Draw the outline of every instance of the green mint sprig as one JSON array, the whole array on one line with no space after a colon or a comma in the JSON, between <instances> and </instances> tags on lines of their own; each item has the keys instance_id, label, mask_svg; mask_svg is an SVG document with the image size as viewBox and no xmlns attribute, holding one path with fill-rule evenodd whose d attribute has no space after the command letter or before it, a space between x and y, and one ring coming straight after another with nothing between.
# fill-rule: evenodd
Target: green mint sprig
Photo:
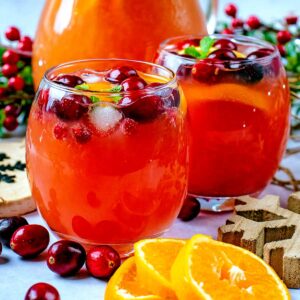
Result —
<instances>
[{"instance_id":1,"label":"green mint sprig","mask_svg":"<svg viewBox=\"0 0 300 300\"><path fill-rule=\"evenodd\" d=\"M197 50L196 47L192 46L188 47L184 50L184 53L193 57L197 59L203 59L207 57L209 53L210 49L213 45L215 41L214 39L208 36L205 37L200 40L200 51Z\"/></svg>"}]
</instances>

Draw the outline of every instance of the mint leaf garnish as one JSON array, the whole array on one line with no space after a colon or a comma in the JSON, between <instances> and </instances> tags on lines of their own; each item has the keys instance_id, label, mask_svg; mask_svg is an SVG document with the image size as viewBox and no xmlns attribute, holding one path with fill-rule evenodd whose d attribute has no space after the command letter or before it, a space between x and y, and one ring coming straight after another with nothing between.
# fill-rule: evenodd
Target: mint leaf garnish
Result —
<instances>
[{"instance_id":1,"label":"mint leaf garnish","mask_svg":"<svg viewBox=\"0 0 300 300\"><path fill-rule=\"evenodd\" d=\"M191 56L196 58L200 58L201 56L200 52L193 46L189 46L191 47L188 47L184 49L184 53Z\"/></svg>"},{"instance_id":2,"label":"mint leaf garnish","mask_svg":"<svg viewBox=\"0 0 300 300\"><path fill-rule=\"evenodd\" d=\"M76 89L83 90L89 90L89 85L85 83L83 83L83 84L75 86Z\"/></svg>"},{"instance_id":3,"label":"mint leaf garnish","mask_svg":"<svg viewBox=\"0 0 300 300\"><path fill-rule=\"evenodd\" d=\"M107 91L115 93L121 92L122 88L122 86L121 85L117 85L115 86L109 90Z\"/></svg>"},{"instance_id":4,"label":"mint leaf garnish","mask_svg":"<svg viewBox=\"0 0 300 300\"><path fill-rule=\"evenodd\" d=\"M100 102L100 98L99 98L96 96L92 95L90 98L92 102L92 103L96 103Z\"/></svg>"},{"instance_id":5,"label":"mint leaf garnish","mask_svg":"<svg viewBox=\"0 0 300 300\"><path fill-rule=\"evenodd\" d=\"M117 103L123 98L120 96L114 96L113 98L112 96L112 101L116 103Z\"/></svg>"},{"instance_id":6,"label":"mint leaf garnish","mask_svg":"<svg viewBox=\"0 0 300 300\"><path fill-rule=\"evenodd\" d=\"M203 38L202 38L200 42L201 54L200 58L203 59L207 57L210 49L213 45L215 41L214 39L208 36L207 36Z\"/></svg>"}]
</instances>

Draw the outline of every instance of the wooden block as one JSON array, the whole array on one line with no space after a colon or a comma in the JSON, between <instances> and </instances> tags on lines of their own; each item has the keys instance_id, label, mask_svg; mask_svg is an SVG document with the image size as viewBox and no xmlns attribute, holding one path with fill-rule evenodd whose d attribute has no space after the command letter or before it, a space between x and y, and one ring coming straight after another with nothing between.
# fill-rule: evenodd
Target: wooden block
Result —
<instances>
[{"instance_id":1,"label":"wooden block","mask_svg":"<svg viewBox=\"0 0 300 300\"><path fill-rule=\"evenodd\" d=\"M296 213L300 214L300 192L295 192L290 195L288 199L288 209Z\"/></svg>"},{"instance_id":2,"label":"wooden block","mask_svg":"<svg viewBox=\"0 0 300 300\"><path fill-rule=\"evenodd\" d=\"M8 141L0 141L0 218L8 217L17 215L21 215L32 211L36 209L36 207L31 195L25 167L25 145L24 140L17 142Z\"/></svg>"},{"instance_id":3,"label":"wooden block","mask_svg":"<svg viewBox=\"0 0 300 300\"><path fill-rule=\"evenodd\" d=\"M267 263L271 265L289 288L300 288L300 214L280 207L279 197L271 195L269 195L260 200L248 196L244 197L240 197L236 199L239 204L235 206L235 214L228 219L225 225L218 228L218 239L222 241L230 243L245 248L263 258ZM292 199L298 199L299 193L291 194Z\"/></svg>"}]
</instances>

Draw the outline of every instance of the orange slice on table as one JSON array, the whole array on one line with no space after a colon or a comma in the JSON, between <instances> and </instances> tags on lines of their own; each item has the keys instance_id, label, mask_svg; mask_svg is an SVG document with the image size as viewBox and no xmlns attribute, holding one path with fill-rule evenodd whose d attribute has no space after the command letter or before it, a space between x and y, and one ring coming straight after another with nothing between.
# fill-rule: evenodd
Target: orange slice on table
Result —
<instances>
[{"instance_id":1,"label":"orange slice on table","mask_svg":"<svg viewBox=\"0 0 300 300\"><path fill-rule=\"evenodd\" d=\"M165 300L158 296L152 295L148 293L146 289L145 289L138 283L136 275L136 271L135 258L131 257L132 258L127 259L114 274L109 281L106 288L105 295L105 300Z\"/></svg>"},{"instance_id":2,"label":"orange slice on table","mask_svg":"<svg viewBox=\"0 0 300 300\"><path fill-rule=\"evenodd\" d=\"M178 299L183 300L210 299L228 299L232 300L249 299L258 299L262 300L266 299L279 300L283 300L290 299L289 291L272 268L256 255L242 248L210 239L204 239L202 235L197 235L187 242L181 250L176 259L171 270L171 278L173 287L176 292Z\"/></svg>"}]
</instances>

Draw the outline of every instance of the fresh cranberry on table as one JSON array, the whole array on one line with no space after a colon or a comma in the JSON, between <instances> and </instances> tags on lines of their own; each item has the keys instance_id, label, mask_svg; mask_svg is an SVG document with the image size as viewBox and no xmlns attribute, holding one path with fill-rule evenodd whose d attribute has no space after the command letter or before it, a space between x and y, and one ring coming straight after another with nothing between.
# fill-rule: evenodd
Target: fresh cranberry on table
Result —
<instances>
[{"instance_id":1,"label":"fresh cranberry on table","mask_svg":"<svg viewBox=\"0 0 300 300\"><path fill-rule=\"evenodd\" d=\"M222 49L237 50L237 45L235 43L228 39L220 39L215 41L213 47L217 49Z\"/></svg>"},{"instance_id":2,"label":"fresh cranberry on table","mask_svg":"<svg viewBox=\"0 0 300 300\"><path fill-rule=\"evenodd\" d=\"M8 81L8 87L16 91L19 91L23 89L25 85L25 82L23 78L18 75L17 76L11 77Z\"/></svg>"},{"instance_id":3,"label":"fresh cranberry on table","mask_svg":"<svg viewBox=\"0 0 300 300\"><path fill-rule=\"evenodd\" d=\"M120 257L117 251L111 247L106 245L98 246L93 248L88 251L86 261L86 266L89 273L93 276L97 278L103 279L107 279L111 277L115 271L120 267L121 261Z\"/></svg>"},{"instance_id":4,"label":"fresh cranberry on table","mask_svg":"<svg viewBox=\"0 0 300 300\"><path fill-rule=\"evenodd\" d=\"M229 28L225 28L224 30L223 28L222 34L234 34L234 31L233 30Z\"/></svg>"},{"instance_id":5,"label":"fresh cranberry on table","mask_svg":"<svg viewBox=\"0 0 300 300\"><path fill-rule=\"evenodd\" d=\"M19 41L17 45L17 48L22 51L32 51L33 42L31 38L27 36L23 36L25 37L22 37Z\"/></svg>"},{"instance_id":6,"label":"fresh cranberry on table","mask_svg":"<svg viewBox=\"0 0 300 300\"><path fill-rule=\"evenodd\" d=\"M239 28L242 28L244 24L244 23L241 19L235 18L234 18L231 23L232 28L237 28L235 29Z\"/></svg>"},{"instance_id":7,"label":"fresh cranberry on table","mask_svg":"<svg viewBox=\"0 0 300 300\"><path fill-rule=\"evenodd\" d=\"M4 97L7 91L7 89L3 87L0 87L0 98Z\"/></svg>"},{"instance_id":8,"label":"fresh cranberry on table","mask_svg":"<svg viewBox=\"0 0 300 300\"><path fill-rule=\"evenodd\" d=\"M47 283L41 282L35 284L29 288L25 296L24 300L60 300L60 296L56 288L49 284Z\"/></svg>"},{"instance_id":9,"label":"fresh cranberry on table","mask_svg":"<svg viewBox=\"0 0 300 300\"><path fill-rule=\"evenodd\" d=\"M7 50L3 53L2 58L3 63L12 64L16 64L19 60L20 59L19 55L15 52L11 50Z\"/></svg>"},{"instance_id":10,"label":"fresh cranberry on table","mask_svg":"<svg viewBox=\"0 0 300 300\"><path fill-rule=\"evenodd\" d=\"M122 85L122 90L126 92L127 91L140 90L144 89L147 85L147 84L144 79L141 78L136 76L135 76L127 78L123 82L122 80L121 87Z\"/></svg>"},{"instance_id":11,"label":"fresh cranberry on table","mask_svg":"<svg viewBox=\"0 0 300 300\"><path fill-rule=\"evenodd\" d=\"M229 3L231 4L228 4L225 8L225 13L229 16L235 18L237 13L237 8L235 4Z\"/></svg>"},{"instance_id":12,"label":"fresh cranberry on table","mask_svg":"<svg viewBox=\"0 0 300 300\"><path fill-rule=\"evenodd\" d=\"M15 41L19 40L21 35L20 36L20 31L17 27L11 26L10 27L9 26L5 32L5 35L7 39L11 41Z\"/></svg>"},{"instance_id":13,"label":"fresh cranberry on table","mask_svg":"<svg viewBox=\"0 0 300 300\"><path fill-rule=\"evenodd\" d=\"M110 70L105 77L105 81L106 80L113 83L120 83L126 79L132 76L138 76L138 74L136 70L131 67L127 66L120 66L122 67L117 67Z\"/></svg>"},{"instance_id":14,"label":"fresh cranberry on table","mask_svg":"<svg viewBox=\"0 0 300 300\"><path fill-rule=\"evenodd\" d=\"M286 17L285 16L285 20L288 25L293 25L297 24L298 20L298 16L294 15L290 15Z\"/></svg>"},{"instance_id":15,"label":"fresh cranberry on table","mask_svg":"<svg viewBox=\"0 0 300 300\"><path fill-rule=\"evenodd\" d=\"M20 107L13 104L9 104L5 106L4 111L5 115L8 116L12 116L17 117L19 115L20 111Z\"/></svg>"},{"instance_id":16,"label":"fresh cranberry on table","mask_svg":"<svg viewBox=\"0 0 300 300\"><path fill-rule=\"evenodd\" d=\"M271 49L266 48L262 48L257 50L256 50L248 54L246 58L249 59L255 59L265 57L271 54L274 51Z\"/></svg>"},{"instance_id":17,"label":"fresh cranberry on table","mask_svg":"<svg viewBox=\"0 0 300 300\"><path fill-rule=\"evenodd\" d=\"M251 29L258 29L261 25L261 23L258 17L253 15L251 16L249 16L246 22L246 23L249 27Z\"/></svg>"},{"instance_id":18,"label":"fresh cranberry on table","mask_svg":"<svg viewBox=\"0 0 300 300\"><path fill-rule=\"evenodd\" d=\"M291 40L292 39L292 35L289 31L285 30L284 30L277 32L277 40L279 44L285 44Z\"/></svg>"},{"instance_id":19,"label":"fresh cranberry on table","mask_svg":"<svg viewBox=\"0 0 300 300\"><path fill-rule=\"evenodd\" d=\"M60 100L56 100L53 102L52 109L54 111L58 118L68 121L74 121L80 119L88 110L88 106L91 102L90 98L84 95L75 94L71 94L66 96L65 96Z\"/></svg>"},{"instance_id":20,"label":"fresh cranberry on table","mask_svg":"<svg viewBox=\"0 0 300 300\"><path fill-rule=\"evenodd\" d=\"M208 56L209 59L227 60L231 60L236 58L236 57L235 53L231 50L227 49L219 49L210 53Z\"/></svg>"},{"instance_id":21,"label":"fresh cranberry on table","mask_svg":"<svg viewBox=\"0 0 300 300\"><path fill-rule=\"evenodd\" d=\"M285 57L286 55L286 50L284 45L278 44L277 47L279 52L282 57Z\"/></svg>"},{"instance_id":22,"label":"fresh cranberry on table","mask_svg":"<svg viewBox=\"0 0 300 300\"><path fill-rule=\"evenodd\" d=\"M53 81L57 83L61 84L68 87L72 87L72 88L78 85L80 85L84 83L84 82L79 76L68 74L60 74L62 75L58 75Z\"/></svg>"},{"instance_id":23,"label":"fresh cranberry on table","mask_svg":"<svg viewBox=\"0 0 300 300\"><path fill-rule=\"evenodd\" d=\"M1 70L3 75L6 77L10 77L14 75L18 72L18 68L17 65L13 64L7 64L7 63L3 65Z\"/></svg>"},{"instance_id":24,"label":"fresh cranberry on table","mask_svg":"<svg viewBox=\"0 0 300 300\"><path fill-rule=\"evenodd\" d=\"M25 258L34 257L38 255L46 249L49 243L49 234L46 228L40 225L34 224L32 225L26 225L19 228L15 231L11 238L10 245L11 249L16 253L21 256Z\"/></svg>"},{"instance_id":25,"label":"fresh cranberry on table","mask_svg":"<svg viewBox=\"0 0 300 300\"><path fill-rule=\"evenodd\" d=\"M85 262L86 258L86 253L84 248L78 243L73 241L66 240L62 240L53 244L49 249L47 255L47 264L50 270L62 276L69 276L74 275L81 269Z\"/></svg>"},{"instance_id":26,"label":"fresh cranberry on table","mask_svg":"<svg viewBox=\"0 0 300 300\"><path fill-rule=\"evenodd\" d=\"M6 116L3 122L3 125L5 129L9 131L13 131L17 128L19 124L17 118L14 116Z\"/></svg>"},{"instance_id":27,"label":"fresh cranberry on table","mask_svg":"<svg viewBox=\"0 0 300 300\"><path fill-rule=\"evenodd\" d=\"M183 221L189 221L197 217L200 212L201 208L199 201L193 197L189 196L185 199L179 214L178 217L180 219Z\"/></svg>"},{"instance_id":28,"label":"fresh cranberry on table","mask_svg":"<svg viewBox=\"0 0 300 300\"><path fill-rule=\"evenodd\" d=\"M0 221L0 240L5 246L9 247L11 237L16 230L22 226L27 225L28 225L28 223L26 219L22 217L16 216L14 217L5 218L1 220Z\"/></svg>"}]
</instances>

